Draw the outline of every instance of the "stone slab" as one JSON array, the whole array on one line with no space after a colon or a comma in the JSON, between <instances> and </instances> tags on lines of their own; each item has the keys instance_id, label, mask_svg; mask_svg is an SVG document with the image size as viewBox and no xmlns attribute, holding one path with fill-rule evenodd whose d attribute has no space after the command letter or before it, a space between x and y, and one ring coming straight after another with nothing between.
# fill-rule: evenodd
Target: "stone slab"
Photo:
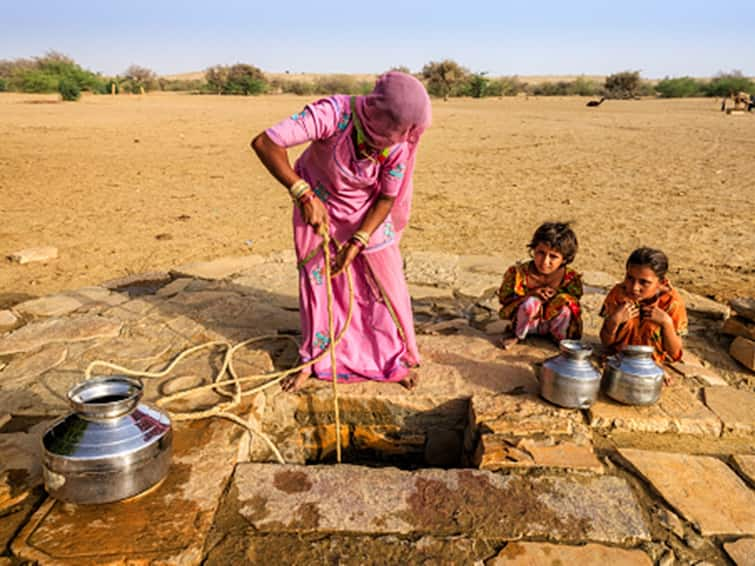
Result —
<instances>
[{"instance_id":1,"label":"stone slab","mask_svg":"<svg viewBox=\"0 0 755 566\"><path fill-rule=\"evenodd\" d=\"M389 468L366 468L344 464L339 466L289 466L247 463L239 465L234 476L233 487L239 514L256 533L342 533L384 535L473 535L480 539L499 539L526 537L543 537L564 542L588 541L630 544L649 539L650 535L632 490L622 478L603 476L581 478L504 476L484 471L427 469L410 472Z\"/></svg>"},{"instance_id":2,"label":"stone slab","mask_svg":"<svg viewBox=\"0 0 755 566\"><path fill-rule=\"evenodd\" d=\"M725 304L719 303L706 297L692 293L680 288L676 288L685 303L686 310L691 313L708 318L716 320L723 320L729 317L731 310L729 306Z\"/></svg>"},{"instance_id":3,"label":"stone slab","mask_svg":"<svg viewBox=\"0 0 755 566\"><path fill-rule=\"evenodd\" d=\"M705 384L711 386L728 386L728 382L724 379L713 369L705 367L682 362L674 362L670 364L671 368L685 378L697 378Z\"/></svg>"},{"instance_id":4,"label":"stone slab","mask_svg":"<svg viewBox=\"0 0 755 566\"><path fill-rule=\"evenodd\" d=\"M204 564L208 566L224 566L240 564L261 564L320 565L328 564L342 566L431 565L450 565L473 564L482 566L483 560L495 551L495 545L468 537L437 537L425 536L415 540L409 540L390 535L380 536L329 535L275 534L267 533L255 536L252 532L242 537L233 530L236 524L222 522L216 526L219 543L212 546Z\"/></svg>"},{"instance_id":5,"label":"stone slab","mask_svg":"<svg viewBox=\"0 0 755 566\"><path fill-rule=\"evenodd\" d=\"M581 546L558 545L534 542L511 542L506 545L494 558L486 562L486 566L530 566L561 565L571 564L576 565L604 564L614 566L652 566L653 562L650 557L640 550L631 550L612 547L596 544L588 544Z\"/></svg>"},{"instance_id":6,"label":"stone slab","mask_svg":"<svg viewBox=\"0 0 755 566\"><path fill-rule=\"evenodd\" d=\"M735 359L750 370L755 372L755 341L739 336L735 338L730 347L729 354Z\"/></svg>"},{"instance_id":7,"label":"stone slab","mask_svg":"<svg viewBox=\"0 0 755 566\"><path fill-rule=\"evenodd\" d=\"M503 334L508 331L512 328L512 320L499 319L489 323L485 327L485 333L489 335Z\"/></svg>"},{"instance_id":8,"label":"stone slab","mask_svg":"<svg viewBox=\"0 0 755 566\"><path fill-rule=\"evenodd\" d=\"M66 359L68 348L63 344L50 344L39 351L29 355L14 357L0 373L0 390L7 390L21 386L30 381L36 380L38 376L62 364Z\"/></svg>"},{"instance_id":9,"label":"stone slab","mask_svg":"<svg viewBox=\"0 0 755 566\"><path fill-rule=\"evenodd\" d=\"M706 387L704 391L705 404L722 420L725 432L744 434L755 432L755 392L731 387Z\"/></svg>"},{"instance_id":10,"label":"stone slab","mask_svg":"<svg viewBox=\"0 0 755 566\"><path fill-rule=\"evenodd\" d=\"M175 277L183 277L205 279L225 279L239 273L265 262L265 258L262 255L252 255L223 257L214 260L203 262L195 262L182 265L171 270L171 274Z\"/></svg>"},{"instance_id":11,"label":"stone slab","mask_svg":"<svg viewBox=\"0 0 755 566\"><path fill-rule=\"evenodd\" d=\"M755 455L734 455L733 459L735 466L739 471L747 480L751 486L755 487Z\"/></svg>"},{"instance_id":12,"label":"stone slab","mask_svg":"<svg viewBox=\"0 0 755 566\"><path fill-rule=\"evenodd\" d=\"M52 319L31 323L5 336L0 339L0 355L4 355L35 350L49 343L86 341L94 338L118 336L123 323L109 318L91 315L84 316L61 319Z\"/></svg>"},{"instance_id":13,"label":"stone slab","mask_svg":"<svg viewBox=\"0 0 755 566\"><path fill-rule=\"evenodd\" d=\"M125 276L109 280L101 284L104 287L111 290L117 290L130 287L159 287L170 282L172 278L169 273L163 272L145 272Z\"/></svg>"},{"instance_id":14,"label":"stone slab","mask_svg":"<svg viewBox=\"0 0 755 566\"><path fill-rule=\"evenodd\" d=\"M156 296L161 297L171 297L183 291L192 283L193 279L184 277L176 279L170 283L161 288L156 292Z\"/></svg>"},{"instance_id":15,"label":"stone slab","mask_svg":"<svg viewBox=\"0 0 755 566\"><path fill-rule=\"evenodd\" d=\"M128 295L121 293L114 292L104 287L94 286L80 288L66 292L65 295L69 296L79 301L83 304L102 304L111 306L115 306L123 303L129 300Z\"/></svg>"},{"instance_id":16,"label":"stone slab","mask_svg":"<svg viewBox=\"0 0 755 566\"><path fill-rule=\"evenodd\" d=\"M416 300L429 299L452 299L454 296L454 290L450 287L438 287L426 285L419 285L410 283L408 287L411 298Z\"/></svg>"},{"instance_id":17,"label":"stone slab","mask_svg":"<svg viewBox=\"0 0 755 566\"><path fill-rule=\"evenodd\" d=\"M28 432L5 433L0 435L0 453L3 457L0 461L0 512L13 506L24 500L31 494L32 490L42 484L42 473L40 447L41 437L49 423L45 423L41 426L37 426Z\"/></svg>"},{"instance_id":18,"label":"stone slab","mask_svg":"<svg viewBox=\"0 0 755 566\"><path fill-rule=\"evenodd\" d=\"M452 287L456 286L459 270L459 256L442 252L424 251L414 251L404 254L404 272L408 283L418 285Z\"/></svg>"},{"instance_id":19,"label":"stone slab","mask_svg":"<svg viewBox=\"0 0 755 566\"><path fill-rule=\"evenodd\" d=\"M231 280L234 286L244 293L253 295L267 303L277 307L295 310L299 307L298 297L299 287L299 274L295 263L281 262L267 262L246 269Z\"/></svg>"},{"instance_id":20,"label":"stone slab","mask_svg":"<svg viewBox=\"0 0 755 566\"><path fill-rule=\"evenodd\" d=\"M173 461L166 479L151 491L126 501L100 505L77 506L48 499L21 531L12 544L14 554L24 560L37 561L41 564L100 564L118 561L122 563L199 564L202 559L205 539L210 529L222 494L235 465L236 440L240 434L237 427L226 421L205 420L187 424L179 423L175 428Z\"/></svg>"},{"instance_id":21,"label":"stone slab","mask_svg":"<svg viewBox=\"0 0 755 566\"><path fill-rule=\"evenodd\" d=\"M741 336L750 340L755 340L755 324L741 317L734 316L727 319L721 329L721 333L733 336Z\"/></svg>"},{"instance_id":22,"label":"stone slab","mask_svg":"<svg viewBox=\"0 0 755 566\"><path fill-rule=\"evenodd\" d=\"M751 538L745 538L732 542L724 543L724 549L737 566L755 566L755 539Z\"/></svg>"},{"instance_id":23,"label":"stone slab","mask_svg":"<svg viewBox=\"0 0 755 566\"><path fill-rule=\"evenodd\" d=\"M500 287L502 279L502 273L484 273L468 271L460 271L457 277L455 285L456 291L461 295L467 297L476 298L481 297L492 291L496 290Z\"/></svg>"},{"instance_id":24,"label":"stone slab","mask_svg":"<svg viewBox=\"0 0 755 566\"><path fill-rule=\"evenodd\" d=\"M596 456L592 446L566 441L552 442L547 440L524 438L513 438L502 435L492 434L482 434L479 440L478 447L479 454L474 463L481 469L494 471L519 468L523 469L548 468L555 469L585 471L596 473L603 473L603 466Z\"/></svg>"},{"instance_id":25,"label":"stone slab","mask_svg":"<svg viewBox=\"0 0 755 566\"><path fill-rule=\"evenodd\" d=\"M703 536L720 535L738 535L755 534L755 495L733 471L721 461L712 457L673 453L655 452L633 449L619 449L620 453L661 495L669 504L694 525Z\"/></svg>"},{"instance_id":26,"label":"stone slab","mask_svg":"<svg viewBox=\"0 0 755 566\"><path fill-rule=\"evenodd\" d=\"M19 317L10 310L0 310L0 332L14 328L19 322Z\"/></svg>"},{"instance_id":27,"label":"stone slab","mask_svg":"<svg viewBox=\"0 0 755 566\"><path fill-rule=\"evenodd\" d=\"M698 399L696 394L683 387L664 387L659 401L655 405L645 406L630 406L621 404L601 395L589 410L590 426L600 429L608 429L625 432L676 433L705 436L720 436L722 428L721 420Z\"/></svg>"},{"instance_id":28,"label":"stone slab","mask_svg":"<svg viewBox=\"0 0 755 566\"><path fill-rule=\"evenodd\" d=\"M12 261L21 264L25 264L33 262L49 261L49 260L58 258L58 248L50 246L43 247L30 248L11 253L7 257Z\"/></svg>"},{"instance_id":29,"label":"stone slab","mask_svg":"<svg viewBox=\"0 0 755 566\"><path fill-rule=\"evenodd\" d=\"M38 298L23 302L15 306L14 309L21 314L31 317L47 317L62 316L72 312L83 306L83 302L71 296L61 294Z\"/></svg>"},{"instance_id":30,"label":"stone slab","mask_svg":"<svg viewBox=\"0 0 755 566\"><path fill-rule=\"evenodd\" d=\"M747 298L743 297L731 299L729 302L730 307L740 316L744 317L750 321L755 322L755 298L751 297Z\"/></svg>"}]
</instances>

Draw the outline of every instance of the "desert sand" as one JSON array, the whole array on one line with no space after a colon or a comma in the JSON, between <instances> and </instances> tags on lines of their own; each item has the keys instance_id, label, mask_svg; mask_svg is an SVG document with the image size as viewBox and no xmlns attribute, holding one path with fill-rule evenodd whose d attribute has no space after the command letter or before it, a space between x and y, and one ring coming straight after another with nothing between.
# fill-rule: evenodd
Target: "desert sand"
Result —
<instances>
[{"instance_id":1,"label":"desert sand","mask_svg":"<svg viewBox=\"0 0 755 566\"><path fill-rule=\"evenodd\" d=\"M434 101L434 124L422 141L415 178L413 218L401 244L407 249L471 253L522 253L536 225L546 220L572 220L581 244L575 267L621 275L626 256L640 244L662 248L670 256L672 281L690 290L720 299L755 292L755 115L729 116L719 113L719 101L711 99L612 101L590 110L582 98L516 98ZM265 253L291 247L290 201L249 150L249 141L258 131L299 110L309 99L295 96L227 97L161 93L142 96L86 96L77 103L58 103L54 96L0 94L0 257L27 247L50 245L60 248L60 257L50 262L21 265L0 261L0 308L24 298L98 283L127 274L169 268L188 261L249 253Z\"/></svg>"}]
</instances>

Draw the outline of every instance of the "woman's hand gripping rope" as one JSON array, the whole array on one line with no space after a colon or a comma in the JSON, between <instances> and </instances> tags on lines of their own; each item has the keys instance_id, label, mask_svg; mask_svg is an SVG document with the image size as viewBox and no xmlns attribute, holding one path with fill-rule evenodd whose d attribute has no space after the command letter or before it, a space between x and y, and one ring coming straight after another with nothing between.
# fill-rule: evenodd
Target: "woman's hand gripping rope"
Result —
<instances>
[{"instance_id":1,"label":"woman's hand gripping rope","mask_svg":"<svg viewBox=\"0 0 755 566\"><path fill-rule=\"evenodd\" d=\"M233 357L236 351L247 345L265 340L289 340L298 345L292 337L283 335L267 335L253 338L234 345L225 341L213 341L190 348L177 355L163 370L156 372L138 371L105 361L97 360L91 362L84 372L85 381L92 378L92 370L97 367L104 367L131 376L145 378L161 378L167 375L186 357L201 350L218 347L225 348L225 353L222 365L210 384L195 387L162 397L156 401L156 405L162 408L176 400L191 397L209 390L229 400L202 411L186 411L182 412L165 409L174 421L188 421L214 417L224 418L233 422L246 429L252 438L257 435L265 442L279 463L285 463L280 452L266 435L236 414L229 411L238 407L244 397L256 394L280 382L284 377L301 371L329 355L331 359L337 441L337 461L341 462L340 416L338 407L336 361L335 348L342 339L351 322L354 293L351 271L346 269L349 297L347 316L339 335L334 337L333 318L333 300L330 267L330 238L327 223L320 225L319 233L323 238L322 247L326 258L325 266L327 278L330 347L308 362L283 371L239 377L233 365ZM264 383L247 390L242 390L242 383L261 380L266 379ZM223 379L226 372L230 375L230 379ZM252 446L250 441L250 454Z\"/></svg>"}]
</instances>

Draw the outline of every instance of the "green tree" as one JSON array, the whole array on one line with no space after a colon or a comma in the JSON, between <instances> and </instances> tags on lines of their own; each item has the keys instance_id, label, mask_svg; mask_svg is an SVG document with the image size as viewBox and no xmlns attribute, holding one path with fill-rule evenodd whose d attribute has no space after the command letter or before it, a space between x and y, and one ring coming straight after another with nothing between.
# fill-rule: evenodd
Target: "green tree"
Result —
<instances>
[{"instance_id":1,"label":"green tree","mask_svg":"<svg viewBox=\"0 0 755 566\"><path fill-rule=\"evenodd\" d=\"M79 99L81 94L81 91L77 82L70 78L63 77L59 82L58 89L64 101L75 101Z\"/></svg>"},{"instance_id":2,"label":"green tree","mask_svg":"<svg viewBox=\"0 0 755 566\"><path fill-rule=\"evenodd\" d=\"M642 83L639 71L624 71L610 75L606 78L604 87L608 98L624 99L633 98L641 94Z\"/></svg>"},{"instance_id":3,"label":"green tree","mask_svg":"<svg viewBox=\"0 0 755 566\"><path fill-rule=\"evenodd\" d=\"M657 83L654 88L657 93L663 98L676 98L700 96L704 94L704 85L693 78L684 76L686 77L671 78L667 77Z\"/></svg>"},{"instance_id":4,"label":"green tree","mask_svg":"<svg viewBox=\"0 0 755 566\"><path fill-rule=\"evenodd\" d=\"M440 62L431 62L426 64L421 71L421 76L426 82L428 91L431 95L442 97L446 100L459 85L464 83L468 74L467 70L453 60L445 60Z\"/></svg>"},{"instance_id":5,"label":"green tree","mask_svg":"<svg viewBox=\"0 0 755 566\"><path fill-rule=\"evenodd\" d=\"M719 73L708 83L704 89L705 93L709 96L721 97L742 91L752 93L755 88L753 81L743 75L741 71L736 70L728 73Z\"/></svg>"}]
</instances>

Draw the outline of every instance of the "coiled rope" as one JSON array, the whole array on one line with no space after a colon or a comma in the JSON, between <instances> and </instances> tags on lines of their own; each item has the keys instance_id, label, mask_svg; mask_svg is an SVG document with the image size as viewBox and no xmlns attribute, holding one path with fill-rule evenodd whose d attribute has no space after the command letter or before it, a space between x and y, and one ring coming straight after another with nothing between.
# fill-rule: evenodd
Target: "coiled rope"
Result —
<instances>
[{"instance_id":1,"label":"coiled rope","mask_svg":"<svg viewBox=\"0 0 755 566\"><path fill-rule=\"evenodd\" d=\"M198 351L218 347L226 348L222 365L210 384L194 387L161 397L155 404L166 411L174 421L191 421L214 417L225 418L246 429L251 437L258 436L264 441L279 463L284 464L285 460L276 446L262 431L254 428L250 422L229 411L239 406L243 398L260 392L278 383L287 376L299 372L330 355L334 417L336 428L336 450L337 462L341 463L342 456L341 445L340 416L338 398L336 358L335 348L342 339L351 322L354 292L350 265L346 270L349 294L347 315L342 330L335 337L332 287L330 237L327 224L321 224L318 233L322 238L320 246L323 251L327 298L329 347L311 360L286 370L269 373L239 377L233 365L233 355L241 348L250 344L267 340L288 340L299 346L291 336L273 334L257 337L234 344L224 341L211 341L185 350L175 357L166 368L158 372L149 372L130 369L104 360L96 360L90 363L85 371L85 380L91 379L93 369L97 367L107 368L129 376L144 378L162 378L169 374L180 361ZM193 396L210 390L231 400L218 403L209 409L198 411L179 412L168 410L165 406L176 400ZM267 382L244 391L240 384L267 379ZM226 386L233 386L233 391L227 391ZM340 246L335 242L336 249L340 251ZM227 372L230 378L222 379ZM315 255L310 254L305 263Z\"/></svg>"}]
</instances>

